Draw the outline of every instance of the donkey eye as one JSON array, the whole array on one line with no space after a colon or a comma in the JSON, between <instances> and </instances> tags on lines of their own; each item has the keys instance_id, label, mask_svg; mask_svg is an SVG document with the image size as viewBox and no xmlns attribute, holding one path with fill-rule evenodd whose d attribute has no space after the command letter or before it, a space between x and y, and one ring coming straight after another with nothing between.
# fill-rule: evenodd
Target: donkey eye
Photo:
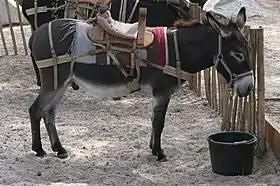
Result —
<instances>
[{"instance_id":1,"label":"donkey eye","mask_svg":"<svg viewBox=\"0 0 280 186\"><path fill-rule=\"evenodd\" d=\"M230 55L234 57L234 59L235 57L237 61L238 60L240 62L244 61L244 55L241 53L236 53L232 51L231 51Z\"/></svg>"}]
</instances>

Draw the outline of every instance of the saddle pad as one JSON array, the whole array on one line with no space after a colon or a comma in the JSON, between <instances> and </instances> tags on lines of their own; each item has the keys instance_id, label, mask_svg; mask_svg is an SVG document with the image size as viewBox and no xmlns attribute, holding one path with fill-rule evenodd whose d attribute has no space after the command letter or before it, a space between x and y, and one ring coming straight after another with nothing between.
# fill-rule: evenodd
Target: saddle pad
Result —
<instances>
[{"instance_id":1,"label":"saddle pad","mask_svg":"<svg viewBox=\"0 0 280 186\"><path fill-rule=\"evenodd\" d=\"M154 35L155 50L157 58L155 63L161 66L165 66L167 64L168 56L168 52L166 36L166 27L154 27L152 30L152 31Z\"/></svg>"},{"instance_id":2,"label":"saddle pad","mask_svg":"<svg viewBox=\"0 0 280 186\"><path fill-rule=\"evenodd\" d=\"M111 13L108 10L103 13L99 15L96 17L97 21L97 22L104 30L112 35L126 39L135 39L137 38L138 28L138 22L132 23L125 23L115 20L111 17Z\"/></svg>"},{"instance_id":3,"label":"saddle pad","mask_svg":"<svg viewBox=\"0 0 280 186\"><path fill-rule=\"evenodd\" d=\"M94 27L94 25L79 21L76 21L72 28L68 31L72 33L72 29L75 29L75 34L72 46L71 45L70 54L71 56L75 56L84 54L90 51L91 50L95 50L98 48L97 47L93 45L91 41L88 37L88 30ZM94 55L89 55L81 57L75 59L75 63L92 64L100 64L115 65L112 59L110 57L108 62L105 57L101 57L107 54L103 53L102 54ZM124 54L123 58L119 59L122 64L126 66L129 66L131 62L130 61L130 54ZM147 50L145 49L138 49L138 51L142 56L145 59L147 59ZM141 59L136 58L135 61L141 64ZM66 33L66 35L68 34L70 33Z\"/></svg>"},{"instance_id":4,"label":"saddle pad","mask_svg":"<svg viewBox=\"0 0 280 186\"><path fill-rule=\"evenodd\" d=\"M93 27L93 25L92 24L84 23L86 22L77 21L76 26L76 31L74 39L74 42L72 47L71 54L73 56L81 55L86 53L92 50L96 50L96 46L94 46L88 37L87 33L89 29ZM75 60L76 63L93 64L97 63L96 62L96 55L88 55L86 56L80 57Z\"/></svg>"}]
</instances>

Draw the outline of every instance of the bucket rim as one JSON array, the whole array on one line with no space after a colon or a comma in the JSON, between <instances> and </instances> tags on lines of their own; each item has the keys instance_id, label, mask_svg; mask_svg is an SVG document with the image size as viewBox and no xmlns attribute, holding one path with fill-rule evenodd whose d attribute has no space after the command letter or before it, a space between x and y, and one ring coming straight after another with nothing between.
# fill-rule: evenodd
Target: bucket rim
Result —
<instances>
[{"instance_id":1,"label":"bucket rim","mask_svg":"<svg viewBox=\"0 0 280 186\"><path fill-rule=\"evenodd\" d=\"M234 145L247 144L252 144L256 142L257 141L257 137L251 133L247 132L237 131L227 131L223 132L219 132L212 134L207 137L207 141L209 142L210 141L213 143L225 145L232 145L230 146ZM242 143L225 142L222 142L216 141L210 138L212 137L212 136L220 134L226 134L224 133L229 133L233 134L236 133L243 134L247 134L251 136L252 138L252 139Z\"/></svg>"}]
</instances>

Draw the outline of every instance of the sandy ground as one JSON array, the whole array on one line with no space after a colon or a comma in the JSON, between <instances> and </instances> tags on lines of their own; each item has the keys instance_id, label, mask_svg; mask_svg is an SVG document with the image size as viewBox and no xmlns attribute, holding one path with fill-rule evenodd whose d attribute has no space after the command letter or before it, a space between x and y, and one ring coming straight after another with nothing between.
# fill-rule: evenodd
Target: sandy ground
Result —
<instances>
[{"instance_id":1,"label":"sandy ground","mask_svg":"<svg viewBox=\"0 0 280 186\"><path fill-rule=\"evenodd\" d=\"M58 114L56 120L60 138L64 147L70 151L70 156L66 159L60 161L50 149L50 144L43 123L42 128L42 138L43 146L49 155L44 158L35 157L31 149L31 136L28 109L36 97L38 89L35 85L34 73L29 56L25 56L22 45L19 49L20 55L0 57L0 86L1 90L0 99L0 112L2 120L0 126L0 184L7 185L30 185L34 184L51 185L184 185L280 185L280 163L269 150L263 160L255 158L253 174L245 177L226 177L212 173L211 168L208 146L206 139L208 135L219 131L221 119L207 104L204 98L199 98L186 88L179 91L173 96L167 113L166 124L163 135L163 147L170 161L160 163L156 162L148 147L151 127L151 95L145 92L133 94L120 101L114 101L110 99L97 99L87 95L82 90L76 91L69 89L58 109ZM266 86L266 97L277 97L280 84L278 75L279 59L279 47L276 42L280 31L280 10L278 0L260 1L263 12L262 17L253 19L250 23L257 26L261 25L265 28ZM267 106L268 114L277 116L278 109L272 101ZM6 27L4 31L10 54L12 54L11 40ZM18 27L15 27L18 42L22 42ZM27 38L31 35L28 25L25 29ZM2 45L0 45L0 55L4 54Z\"/></svg>"}]
</instances>

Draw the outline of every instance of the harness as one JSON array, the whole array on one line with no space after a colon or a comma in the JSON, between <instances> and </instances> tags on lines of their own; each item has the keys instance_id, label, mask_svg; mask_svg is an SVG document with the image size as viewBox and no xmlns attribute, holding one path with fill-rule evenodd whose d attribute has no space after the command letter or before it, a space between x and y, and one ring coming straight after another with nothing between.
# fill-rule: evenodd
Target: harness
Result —
<instances>
[{"instance_id":1,"label":"harness","mask_svg":"<svg viewBox=\"0 0 280 186\"><path fill-rule=\"evenodd\" d=\"M54 78L54 89L58 89L58 77L57 66L60 64L71 62L70 75L71 80L73 75L73 70L75 59L85 56L90 55L95 55L101 53L107 53L111 58L115 64L121 71L126 78L134 76L134 71L136 71L136 77L127 85L131 92L140 88L139 82L140 78L140 66L151 66L159 69L163 71L163 73L173 76L178 78L178 85L181 86L181 79L187 80L189 73L182 71L180 65L179 52L178 47L177 34L177 30L173 30L172 33L174 41L176 57L176 68L169 65L162 66L155 63L149 61L144 57L138 52L134 46L130 51L124 51L131 54L131 61L129 73L127 73L118 60L115 55L111 50L112 49L115 51L122 51L121 49L115 48L109 44L109 48L107 48L107 45L104 45L97 42L92 42L93 45L100 47L100 49L92 50L82 54L75 56L67 54L65 55L57 56L55 52L54 47L52 35L52 21L50 21L48 29L49 39L50 51L51 49L52 58L43 60L36 61L38 68L44 68L53 66ZM135 60L136 58L140 59L140 63ZM168 54L168 47L166 51ZM168 58L165 59L168 60Z\"/></svg>"},{"instance_id":2,"label":"harness","mask_svg":"<svg viewBox=\"0 0 280 186\"><path fill-rule=\"evenodd\" d=\"M229 87L233 87L234 83L239 79L240 79L244 77L253 75L253 71L252 70L250 71L239 74L237 74L233 73L223 59L222 50L222 38L223 37L219 36L218 41L218 55L215 56L213 62L216 69L217 69L219 63L221 63L228 73L230 77Z\"/></svg>"},{"instance_id":3,"label":"harness","mask_svg":"<svg viewBox=\"0 0 280 186\"><path fill-rule=\"evenodd\" d=\"M108 58L113 60L114 63L120 70L125 77L133 77L133 80L127 85L131 92L140 88L139 82L140 78L140 66L151 66L159 69L163 71L163 73L170 75L177 78L177 83L180 88L181 84L181 80L187 80L190 74L181 70L181 64L179 56L179 52L177 36L177 29L171 30L172 38L173 38L176 67L171 66L168 63L163 66L150 62L136 50L140 48L147 48L153 42L153 38L150 38L151 33L145 29L146 23L145 17L141 16L141 10L139 15L138 32L136 37L131 32L138 25L125 23L113 20L110 15L110 12L107 9L102 19L102 15L98 23L98 17L96 17L97 21L97 25L88 31L88 36L94 46L101 47L98 49L90 50L82 54L75 56L65 55L57 56L54 49L51 26L52 24L52 20L49 24L48 30L49 38L49 42L52 58L38 61L36 61L38 68L43 68L53 66L54 74L54 89L58 89L57 84L58 77L57 66L62 63L71 62L70 75L71 80L73 77L73 70L75 59L81 57L89 55L95 55L101 53L106 53ZM214 56L213 63L216 69L217 69L219 63L221 63L229 74L230 76L230 81L229 83L232 88L234 82L243 77L248 76L254 73L251 71L239 74L233 73L223 59L222 50L222 37L218 36L218 54ZM125 52L131 54L131 61L129 73L128 74L116 57L115 52ZM135 57L137 57L142 63L136 62ZM131 30L129 34L125 30L125 29ZM136 69L136 78L134 78L134 73ZM145 8L145 11L144 16L146 16L147 12ZM168 55L168 48L166 48L166 52ZM107 60L107 65L111 65L110 64ZM145 37L149 36L145 41ZM165 60L169 60L167 56Z\"/></svg>"}]
</instances>

